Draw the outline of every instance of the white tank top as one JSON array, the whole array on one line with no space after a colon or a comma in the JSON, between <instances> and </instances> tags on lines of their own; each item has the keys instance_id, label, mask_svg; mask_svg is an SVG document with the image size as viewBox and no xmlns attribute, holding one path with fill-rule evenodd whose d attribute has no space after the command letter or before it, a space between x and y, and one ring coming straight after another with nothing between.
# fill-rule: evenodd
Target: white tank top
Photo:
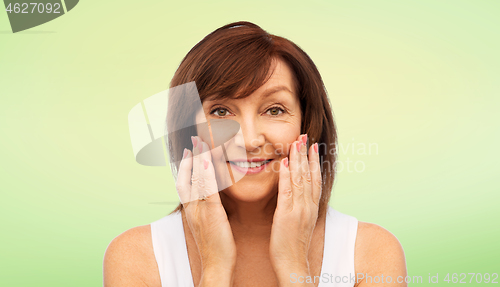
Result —
<instances>
[{"instance_id":1,"label":"white tank top","mask_svg":"<svg viewBox=\"0 0 500 287\"><path fill-rule=\"evenodd\" d=\"M308 278L312 281L319 282L318 287L353 287L355 282L354 257L355 242L357 233L358 223L357 219L353 217L342 213L328 206L325 225L325 236L323 256L323 260L320 277ZM151 223L152 242L155 256L159 270L162 287L194 287L193 280L187 250L181 212L175 212ZM291 274L289 282L298 283L308 279Z\"/></svg>"}]
</instances>

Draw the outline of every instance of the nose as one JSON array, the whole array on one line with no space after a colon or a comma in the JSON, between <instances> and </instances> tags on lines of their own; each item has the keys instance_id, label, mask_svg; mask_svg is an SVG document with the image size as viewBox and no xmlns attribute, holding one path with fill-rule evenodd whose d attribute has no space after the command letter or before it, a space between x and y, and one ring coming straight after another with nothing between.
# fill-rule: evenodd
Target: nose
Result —
<instances>
[{"instance_id":1,"label":"nose","mask_svg":"<svg viewBox=\"0 0 500 287\"><path fill-rule=\"evenodd\" d=\"M261 147L265 142L265 137L260 125L256 119L250 117L250 118L241 119L239 122L240 126L240 130L235 137L235 144L240 147L244 148L247 152L251 152Z\"/></svg>"}]
</instances>

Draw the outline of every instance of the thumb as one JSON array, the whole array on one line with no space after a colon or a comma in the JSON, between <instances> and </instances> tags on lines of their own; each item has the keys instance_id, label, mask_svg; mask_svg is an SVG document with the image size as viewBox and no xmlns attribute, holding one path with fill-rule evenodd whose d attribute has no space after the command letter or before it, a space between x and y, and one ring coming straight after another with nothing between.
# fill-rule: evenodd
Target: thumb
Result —
<instances>
[{"instance_id":1,"label":"thumb","mask_svg":"<svg viewBox=\"0 0 500 287\"><path fill-rule=\"evenodd\" d=\"M282 159L280 164L279 179L278 193L277 206L276 210L287 211L291 211L293 207L293 200L291 184L290 175L290 171L288 165L288 158Z\"/></svg>"}]
</instances>

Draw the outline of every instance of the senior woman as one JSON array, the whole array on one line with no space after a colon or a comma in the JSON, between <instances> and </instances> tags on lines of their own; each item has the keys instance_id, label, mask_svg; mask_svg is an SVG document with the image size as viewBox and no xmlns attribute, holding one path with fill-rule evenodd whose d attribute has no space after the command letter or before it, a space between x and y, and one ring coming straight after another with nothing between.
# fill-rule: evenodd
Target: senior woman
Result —
<instances>
[{"instance_id":1,"label":"senior woman","mask_svg":"<svg viewBox=\"0 0 500 287\"><path fill-rule=\"evenodd\" d=\"M394 235L378 225L361 222L328 206L335 174L337 135L330 104L320 75L315 65L305 52L287 39L269 34L256 25L248 22L236 22L217 29L193 47L180 64L171 82L171 88L194 82L201 106L186 104L185 96L170 95L167 125L169 132L178 130L180 122L189 126L168 139L169 150L177 177L176 186L181 202L172 213L151 224L133 228L119 235L108 246L104 259L104 286L113 286L379 286L389 282L391 286L405 286L406 267L403 249ZM237 122L240 129L220 144L214 143L215 134L225 133L214 123L225 120Z\"/></svg>"}]
</instances>

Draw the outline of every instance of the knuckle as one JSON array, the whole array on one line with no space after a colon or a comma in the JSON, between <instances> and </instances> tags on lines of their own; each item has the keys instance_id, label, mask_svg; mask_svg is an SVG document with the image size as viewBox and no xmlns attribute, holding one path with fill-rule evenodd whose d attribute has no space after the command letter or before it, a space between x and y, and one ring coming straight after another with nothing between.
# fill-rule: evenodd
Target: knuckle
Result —
<instances>
[{"instance_id":1,"label":"knuckle","mask_svg":"<svg viewBox=\"0 0 500 287\"><path fill-rule=\"evenodd\" d=\"M291 182L292 186L296 188L301 188L302 186L302 180L300 179L292 179Z\"/></svg>"},{"instance_id":2,"label":"knuckle","mask_svg":"<svg viewBox=\"0 0 500 287\"><path fill-rule=\"evenodd\" d=\"M314 185L317 187L321 188L322 186L322 180L319 178L314 180Z\"/></svg>"},{"instance_id":3,"label":"knuckle","mask_svg":"<svg viewBox=\"0 0 500 287\"><path fill-rule=\"evenodd\" d=\"M310 184L312 180L310 172L305 172L307 173L304 173L303 177L304 181L308 184Z\"/></svg>"},{"instance_id":4,"label":"knuckle","mask_svg":"<svg viewBox=\"0 0 500 287\"><path fill-rule=\"evenodd\" d=\"M199 179L195 178L193 178L191 182L192 182L192 186L198 186L199 184Z\"/></svg>"},{"instance_id":5,"label":"knuckle","mask_svg":"<svg viewBox=\"0 0 500 287\"><path fill-rule=\"evenodd\" d=\"M292 194L292 190L291 188L287 188L283 190L283 194L287 196L290 196Z\"/></svg>"},{"instance_id":6,"label":"knuckle","mask_svg":"<svg viewBox=\"0 0 500 287\"><path fill-rule=\"evenodd\" d=\"M197 185L202 191L205 187L205 182L202 180L198 180Z\"/></svg>"},{"instance_id":7,"label":"knuckle","mask_svg":"<svg viewBox=\"0 0 500 287\"><path fill-rule=\"evenodd\" d=\"M314 208L314 212L313 215L317 216L318 211L319 207L319 198L318 200L314 199L312 199L312 203Z\"/></svg>"}]
</instances>

